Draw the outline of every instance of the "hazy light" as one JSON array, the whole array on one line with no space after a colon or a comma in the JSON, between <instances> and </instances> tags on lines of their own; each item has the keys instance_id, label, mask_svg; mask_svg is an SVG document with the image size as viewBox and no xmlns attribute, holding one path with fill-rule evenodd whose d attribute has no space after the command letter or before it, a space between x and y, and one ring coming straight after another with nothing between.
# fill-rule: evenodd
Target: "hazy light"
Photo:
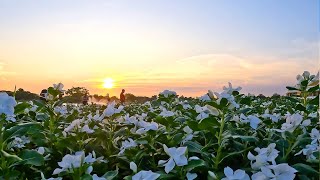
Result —
<instances>
[{"instance_id":1,"label":"hazy light","mask_svg":"<svg viewBox=\"0 0 320 180\"><path fill-rule=\"evenodd\" d=\"M103 87L109 89L113 88L114 84L113 85L114 80L110 78L106 78L108 79L104 79L103 83Z\"/></svg>"}]
</instances>

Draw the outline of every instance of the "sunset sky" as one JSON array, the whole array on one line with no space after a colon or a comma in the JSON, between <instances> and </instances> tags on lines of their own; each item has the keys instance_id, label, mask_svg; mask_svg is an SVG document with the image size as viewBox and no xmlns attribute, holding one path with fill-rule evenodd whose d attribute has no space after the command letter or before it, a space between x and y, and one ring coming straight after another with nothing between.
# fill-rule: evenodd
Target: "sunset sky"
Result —
<instances>
[{"instance_id":1,"label":"sunset sky","mask_svg":"<svg viewBox=\"0 0 320 180\"><path fill-rule=\"evenodd\" d=\"M50 1L40 0L0 0L0 90L13 90L15 86L37 93L42 89L59 82L65 83L65 89L75 86L83 86L89 89L91 94L97 93L102 94L119 95L120 89L125 88L128 93L149 96L154 95L165 89L175 90L179 95L192 96L201 96L209 89L220 92L222 87L230 81L234 86L243 86L243 93L265 94L270 95L276 92L282 94L286 92L285 85L294 85L296 75L308 69L314 75L319 69L319 0L313 0L200 0L54 0ZM102 86L105 78L114 80L114 88L106 89Z\"/></svg>"}]
</instances>

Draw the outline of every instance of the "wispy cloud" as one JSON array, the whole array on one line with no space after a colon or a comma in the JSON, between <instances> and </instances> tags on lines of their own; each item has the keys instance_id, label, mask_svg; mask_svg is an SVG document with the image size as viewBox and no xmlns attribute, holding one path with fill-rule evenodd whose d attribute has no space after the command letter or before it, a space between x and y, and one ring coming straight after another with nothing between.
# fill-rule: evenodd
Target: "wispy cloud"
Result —
<instances>
[{"instance_id":1,"label":"wispy cloud","mask_svg":"<svg viewBox=\"0 0 320 180\"><path fill-rule=\"evenodd\" d=\"M5 68L6 63L2 62L0 62L0 77L6 79L5 76L11 76L16 74L16 72L10 71L6 71Z\"/></svg>"}]
</instances>

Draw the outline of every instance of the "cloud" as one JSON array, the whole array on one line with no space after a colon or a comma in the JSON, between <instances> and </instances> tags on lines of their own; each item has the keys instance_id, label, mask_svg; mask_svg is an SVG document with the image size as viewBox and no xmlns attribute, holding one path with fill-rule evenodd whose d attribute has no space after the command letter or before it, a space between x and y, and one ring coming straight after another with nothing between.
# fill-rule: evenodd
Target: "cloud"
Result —
<instances>
[{"instance_id":1,"label":"cloud","mask_svg":"<svg viewBox=\"0 0 320 180\"><path fill-rule=\"evenodd\" d=\"M6 71L5 68L6 63L2 62L0 62L0 76L2 79L6 79L6 76L11 76L16 74L16 72L10 71Z\"/></svg>"}]
</instances>

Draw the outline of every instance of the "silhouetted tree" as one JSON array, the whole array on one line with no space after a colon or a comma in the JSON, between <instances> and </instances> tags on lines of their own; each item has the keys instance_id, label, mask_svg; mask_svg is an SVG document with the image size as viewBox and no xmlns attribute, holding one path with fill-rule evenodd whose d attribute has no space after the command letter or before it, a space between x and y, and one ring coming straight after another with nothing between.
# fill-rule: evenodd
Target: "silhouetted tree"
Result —
<instances>
[{"instance_id":1,"label":"silhouetted tree","mask_svg":"<svg viewBox=\"0 0 320 180\"><path fill-rule=\"evenodd\" d=\"M257 97L264 99L266 98L266 96L262 94L259 94Z\"/></svg>"},{"instance_id":2,"label":"silhouetted tree","mask_svg":"<svg viewBox=\"0 0 320 180\"><path fill-rule=\"evenodd\" d=\"M282 96L280 95L276 93L275 92L272 96L272 98L280 98Z\"/></svg>"},{"instance_id":3,"label":"silhouetted tree","mask_svg":"<svg viewBox=\"0 0 320 180\"><path fill-rule=\"evenodd\" d=\"M18 101L26 101L35 100L39 99L39 96L36 94L32 93L28 91L24 91L24 89L20 88L16 91L15 95L15 99ZM6 92L8 95L13 96L13 92L9 91L0 91L1 92Z\"/></svg>"},{"instance_id":4,"label":"silhouetted tree","mask_svg":"<svg viewBox=\"0 0 320 180\"><path fill-rule=\"evenodd\" d=\"M72 103L78 103L82 102L82 98L85 94L89 94L89 90L84 87L73 87L69 89L65 92L66 96L62 99L64 99L64 101Z\"/></svg>"}]
</instances>

